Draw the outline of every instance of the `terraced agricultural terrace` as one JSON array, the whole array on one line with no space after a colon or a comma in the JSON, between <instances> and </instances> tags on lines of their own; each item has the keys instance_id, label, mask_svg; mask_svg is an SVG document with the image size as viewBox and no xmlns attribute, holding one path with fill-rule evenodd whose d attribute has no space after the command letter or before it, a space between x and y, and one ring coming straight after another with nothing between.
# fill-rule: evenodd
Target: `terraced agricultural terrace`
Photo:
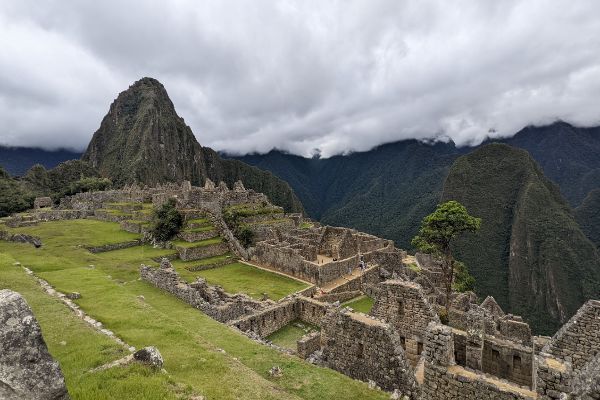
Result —
<instances>
[{"instance_id":1,"label":"terraced agricultural terrace","mask_svg":"<svg viewBox=\"0 0 600 400\"><path fill-rule=\"evenodd\" d=\"M272 205L264 195L244 188L240 181L231 189L222 183L217 186L208 180L202 189L186 183L152 188L127 187L121 190L82 193L64 198L56 208L39 208L0 221L0 286L21 293L32 308L52 356L59 362L72 399L369 399L404 398L412 399L465 398L525 399L550 398L548 393L571 393L573 382L585 381L595 371L600 343L593 337L599 328L600 302L588 301L575 318L552 338L535 337L522 318L505 314L491 296L480 303L473 292L454 293L445 326L439 316L444 293L438 260L423 254L409 256L389 241L351 229L325 226ZM148 232L154 210L172 199L185 222L177 237L167 243L154 243ZM153 345L165 360L160 369L130 360L133 350Z\"/></svg>"}]
</instances>

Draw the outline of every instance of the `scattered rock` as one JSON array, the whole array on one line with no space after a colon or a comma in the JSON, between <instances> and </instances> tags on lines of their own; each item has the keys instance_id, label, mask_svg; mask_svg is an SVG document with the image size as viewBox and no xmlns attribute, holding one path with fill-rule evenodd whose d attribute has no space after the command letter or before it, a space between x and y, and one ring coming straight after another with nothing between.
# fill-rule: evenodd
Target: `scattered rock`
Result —
<instances>
[{"instance_id":1,"label":"scattered rock","mask_svg":"<svg viewBox=\"0 0 600 400\"><path fill-rule=\"evenodd\" d=\"M273 377L280 377L284 374L283 373L282 369L278 366L273 366L269 371L269 375Z\"/></svg>"},{"instance_id":2,"label":"scattered rock","mask_svg":"<svg viewBox=\"0 0 600 400\"><path fill-rule=\"evenodd\" d=\"M12 265L17 266L21 266L21 263L20 262L16 262Z\"/></svg>"},{"instance_id":3,"label":"scattered rock","mask_svg":"<svg viewBox=\"0 0 600 400\"><path fill-rule=\"evenodd\" d=\"M134 359L140 362L151 366L157 369L162 369L163 363L163 359L160 353L156 347L150 346L139 350L133 354Z\"/></svg>"},{"instance_id":4,"label":"scattered rock","mask_svg":"<svg viewBox=\"0 0 600 400\"><path fill-rule=\"evenodd\" d=\"M66 293L66 297L71 300L81 299L80 298L82 297L80 293L78 292L72 292L67 294Z\"/></svg>"},{"instance_id":5,"label":"scattered rock","mask_svg":"<svg viewBox=\"0 0 600 400\"><path fill-rule=\"evenodd\" d=\"M62 372L57 362L53 360L43 339L39 325L27 303L21 295L11 290L0 290L0 398L5 400L34 399L67 400L69 397Z\"/></svg>"},{"instance_id":6,"label":"scattered rock","mask_svg":"<svg viewBox=\"0 0 600 400\"><path fill-rule=\"evenodd\" d=\"M67 342L66 341L62 341L61 340L60 345L65 346L67 345Z\"/></svg>"},{"instance_id":7,"label":"scattered rock","mask_svg":"<svg viewBox=\"0 0 600 400\"><path fill-rule=\"evenodd\" d=\"M142 301L146 300L144 299L146 298L142 295L138 295L137 298Z\"/></svg>"}]
</instances>

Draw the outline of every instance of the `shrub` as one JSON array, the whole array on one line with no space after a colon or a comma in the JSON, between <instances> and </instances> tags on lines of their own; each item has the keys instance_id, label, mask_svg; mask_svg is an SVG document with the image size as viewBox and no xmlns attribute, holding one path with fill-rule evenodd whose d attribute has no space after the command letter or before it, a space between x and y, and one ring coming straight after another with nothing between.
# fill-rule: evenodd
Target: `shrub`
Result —
<instances>
[{"instance_id":1,"label":"shrub","mask_svg":"<svg viewBox=\"0 0 600 400\"><path fill-rule=\"evenodd\" d=\"M467 266L463 262L455 261L454 264L454 281L452 287L454 291L459 292L474 291L475 279L469 272Z\"/></svg>"},{"instance_id":2,"label":"shrub","mask_svg":"<svg viewBox=\"0 0 600 400\"><path fill-rule=\"evenodd\" d=\"M166 203L154 210L151 226L150 234L156 241L165 242L171 239L178 234L183 224L183 216L177 211L175 199L169 199Z\"/></svg>"},{"instance_id":3,"label":"shrub","mask_svg":"<svg viewBox=\"0 0 600 400\"><path fill-rule=\"evenodd\" d=\"M233 232L236 237L245 248L249 247L253 242L254 237L254 233L251 229L246 226L241 226L243 227L239 227Z\"/></svg>"}]
</instances>

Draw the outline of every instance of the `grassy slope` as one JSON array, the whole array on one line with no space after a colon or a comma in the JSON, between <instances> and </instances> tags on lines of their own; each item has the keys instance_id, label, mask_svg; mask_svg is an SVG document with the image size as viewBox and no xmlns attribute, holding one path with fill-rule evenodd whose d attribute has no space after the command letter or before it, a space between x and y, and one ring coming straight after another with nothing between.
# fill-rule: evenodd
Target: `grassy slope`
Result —
<instances>
[{"instance_id":1,"label":"grassy slope","mask_svg":"<svg viewBox=\"0 0 600 400\"><path fill-rule=\"evenodd\" d=\"M87 324L78 318L57 299L46 294L32 277L28 276L21 267L13 265L16 261L7 254L0 253L0 288L9 288L22 294L34 312L42 329L42 333L52 355L59 360L65 377L69 392L74 399L111 399L118 398L141 399L173 399L176 389L168 375L156 374L144 367L134 366L113 369L101 372L89 373L89 370L122 357L128 353L125 349L103 335L94 330Z\"/></svg>"},{"instance_id":2,"label":"grassy slope","mask_svg":"<svg viewBox=\"0 0 600 400\"><path fill-rule=\"evenodd\" d=\"M159 394L164 386L172 393L185 388L188 392L200 393L210 399L323 399L346 399L387 398L389 395L367 389L366 384L354 381L332 370L316 367L290 356L286 356L252 341L169 295L138 279L138 267L149 255L156 256L160 251L149 248L137 253L130 249L94 255L77 245L113 241L110 226L115 224L93 221L69 221L49 223L21 229L41 236L45 245L37 250L29 245L0 242L0 253L11 255L62 291L79 291L83 297L77 302L83 309L129 343L137 347L156 345L165 359L165 367L171 377L166 384L160 376L149 379L139 379L145 372L139 369L110 371L122 384L123 392L114 394L109 387L111 380L97 383L102 386L95 390L84 386L72 393L74 399L133 398L147 389ZM42 319L47 330L54 330L63 337L64 317L60 315L55 318ZM63 355L53 344L51 350L68 372L76 361ZM283 368L284 376L280 378L271 378L267 372L275 364ZM68 376L78 388L78 379L85 379L79 369ZM21 290L13 277L2 280L2 285ZM77 225L77 235L73 230L73 224ZM157 398L169 398L160 394ZM43 298L34 294L32 298Z\"/></svg>"}]
</instances>

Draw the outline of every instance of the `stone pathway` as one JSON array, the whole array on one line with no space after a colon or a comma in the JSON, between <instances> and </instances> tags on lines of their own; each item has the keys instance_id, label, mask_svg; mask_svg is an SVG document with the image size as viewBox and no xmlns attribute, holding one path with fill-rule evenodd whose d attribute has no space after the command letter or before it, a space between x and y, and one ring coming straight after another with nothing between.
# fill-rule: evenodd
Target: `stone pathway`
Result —
<instances>
[{"instance_id":1,"label":"stone pathway","mask_svg":"<svg viewBox=\"0 0 600 400\"><path fill-rule=\"evenodd\" d=\"M87 323L96 330L112 339L118 344L132 352L136 351L135 347L131 346L118 337L115 333L108 329L104 328L102 323L92 318L88 315L76 304L64 294L54 289L48 282L34 274L35 273L28 268L22 265L23 270L29 275L36 280L46 293L61 300L67 307L73 311L75 315Z\"/></svg>"}]
</instances>

